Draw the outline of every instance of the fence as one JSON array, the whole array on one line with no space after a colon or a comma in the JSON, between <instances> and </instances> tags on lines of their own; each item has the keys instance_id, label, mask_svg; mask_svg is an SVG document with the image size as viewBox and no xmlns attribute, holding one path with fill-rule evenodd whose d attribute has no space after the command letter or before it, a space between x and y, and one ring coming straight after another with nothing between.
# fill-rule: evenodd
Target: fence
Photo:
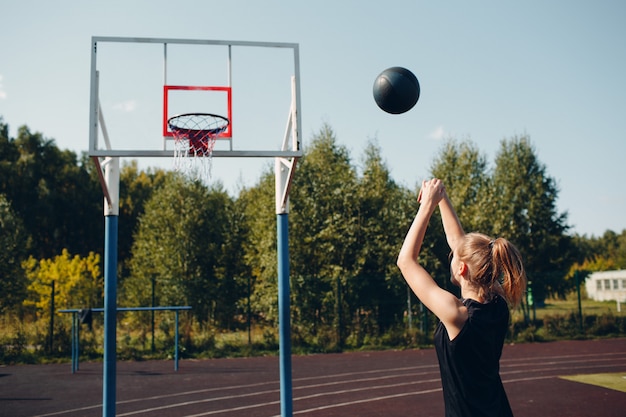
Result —
<instances>
[{"instance_id":1,"label":"fence","mask_svg":"<svg viewBox=\"0 0 626 417\"><path fill-rule=\"evenodd\" d=\"M60 313L72 313L71 342L72 368L72 374L79 370L80 344L80 314L87 312L104 312L103 308L88 309L90 310L78 309L69 309L59 310ZM160 306L156 307L118 307L116 312L133 311L175 311L175 338L174 361L174 370L178 372L179 350L179 312L182 310L190 310L192 306Z\"/></svg>"}]
</instances>

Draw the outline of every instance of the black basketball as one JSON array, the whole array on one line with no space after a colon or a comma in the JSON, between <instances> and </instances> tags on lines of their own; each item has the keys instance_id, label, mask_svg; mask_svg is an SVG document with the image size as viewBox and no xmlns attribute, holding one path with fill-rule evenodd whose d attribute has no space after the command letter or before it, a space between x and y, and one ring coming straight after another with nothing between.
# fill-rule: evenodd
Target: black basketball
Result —
<instances>
[{"instance_id":1,"label":"black basketball","mask_svg":"<svg viewBox=\"0 0 626 417\"><path fill-rule=\"evenodd\" d=\"M376 77L373 88L373 92L374 98L378 106L387 113L395 114L399 114L409 111L417 102L420 95L420 86L417 78L412 72L405 68L399 67L392 67L385 70Z\"/></svg>"}]
</instances>

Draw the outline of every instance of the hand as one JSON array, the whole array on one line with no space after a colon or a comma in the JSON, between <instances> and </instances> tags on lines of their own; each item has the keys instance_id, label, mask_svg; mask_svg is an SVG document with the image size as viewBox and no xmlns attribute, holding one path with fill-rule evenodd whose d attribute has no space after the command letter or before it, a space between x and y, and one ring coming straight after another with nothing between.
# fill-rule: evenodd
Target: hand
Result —
<instances>
[{"instance_id":1,"label":"hand","mask_svg":"<svg viewBox=\"0 0 626 417\"><path fill-rule=\"evenodd\" d=\"M422 181L422 186L419 193L418 198L418 203L427 202L433 203L434 207L444 198L445 194L445 187L443 183L440 179L434 178L428 181Z\"/></svg>"}]
</instances>

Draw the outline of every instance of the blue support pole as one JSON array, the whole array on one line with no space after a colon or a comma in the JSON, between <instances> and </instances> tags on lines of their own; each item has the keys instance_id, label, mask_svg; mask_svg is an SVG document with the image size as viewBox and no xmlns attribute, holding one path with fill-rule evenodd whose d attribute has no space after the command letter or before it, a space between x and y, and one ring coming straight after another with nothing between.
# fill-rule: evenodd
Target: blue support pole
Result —
<instances>
[{"instance_id":1,"label":"blue support pole","mask_svg":"<svg viewBox=\"0 0 626 417\"><path fill-rule=\"evenodd\" d=\"M71 345L72 367L72 373L75 373L77 370L78 358L77 360L78 341L76 337L77 317L77 313L72 313L71 337Z\"/></svg>"},{"instance_id":2,"label":"blue support pole","mask_svg":"<svg viewBox=\"0 0 626 417\"><path fill-rule=\"evenodd\" d=\"M177 373L178 369L178 363L179 341L179 312L177 309L175 312L175 350L174 355L175 361L175 366L174 368Z\"/></svg>"},{"instance_id":3,"label":"blue support pole","mask_svg":"<svg viewBox=\"0 0 626 417\"><path fill-rule=\"evenodd\" d=\"M116 397L116 324L117 302L117 252L118 230L118 216L114 215L105 216L105 242L104 277L105 281L104 308L104 355L103 378L103 417L115 417Z\"/></svg>"},{"instance_id":4,"label":"blue support pole","mask_svg":"<svg viewBox=\"0 0 626 417\"><path fill-rule=\"evenodd\" d=\"M76 361L75 368L77 372L79 370L80 350L80 319L77 313L76 318L76 331L75 335L76 339L75 341L76 345L75 352L76 350Z\"/></svg>"},{"instance_id":5,"label":"blue support pole","mask_svg":"<svg viewBox=\"0 0 626 417\"><path fill-rule=\"evenodd\" d=\"M277 242L278 264L278 298L279 318L280 382L280 391L281 417L292 417L293 411L292 382L291 356L290 313L290 279L289 260L288 237L288 213L279 213L277 216Z\"/></svg>"}]
</instances>

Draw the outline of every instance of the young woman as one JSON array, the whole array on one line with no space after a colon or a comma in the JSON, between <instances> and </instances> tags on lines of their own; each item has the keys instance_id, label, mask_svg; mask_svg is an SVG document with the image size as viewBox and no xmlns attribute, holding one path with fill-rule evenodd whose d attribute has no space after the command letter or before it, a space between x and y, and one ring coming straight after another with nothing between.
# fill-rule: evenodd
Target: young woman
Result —
<instances>
[{"instance_id":1,"label":"young woman","mask_svg":"<svg viewBox=\"0 0 626 417\"><path fill-rule=\"evenodd\" d=\"M443 184L438 178L423 182L418 200L421 204L406 237L398 257L397 264L410 287L423 304L440 319L434 338L442 381L446 417L496 416L500 417L513 416L499 373L499 362L509 321L509 307L518 305L525 290L526 278L520 254L513 244L502 238L493 239L480 233L465 233L447 195ZM439 287L430 275L420 264L418 259L429 220L437 205L440 210L446 238L451 250L450 274L452 282L461 288L461 299Z\"/></svg>"}]
</instances>

